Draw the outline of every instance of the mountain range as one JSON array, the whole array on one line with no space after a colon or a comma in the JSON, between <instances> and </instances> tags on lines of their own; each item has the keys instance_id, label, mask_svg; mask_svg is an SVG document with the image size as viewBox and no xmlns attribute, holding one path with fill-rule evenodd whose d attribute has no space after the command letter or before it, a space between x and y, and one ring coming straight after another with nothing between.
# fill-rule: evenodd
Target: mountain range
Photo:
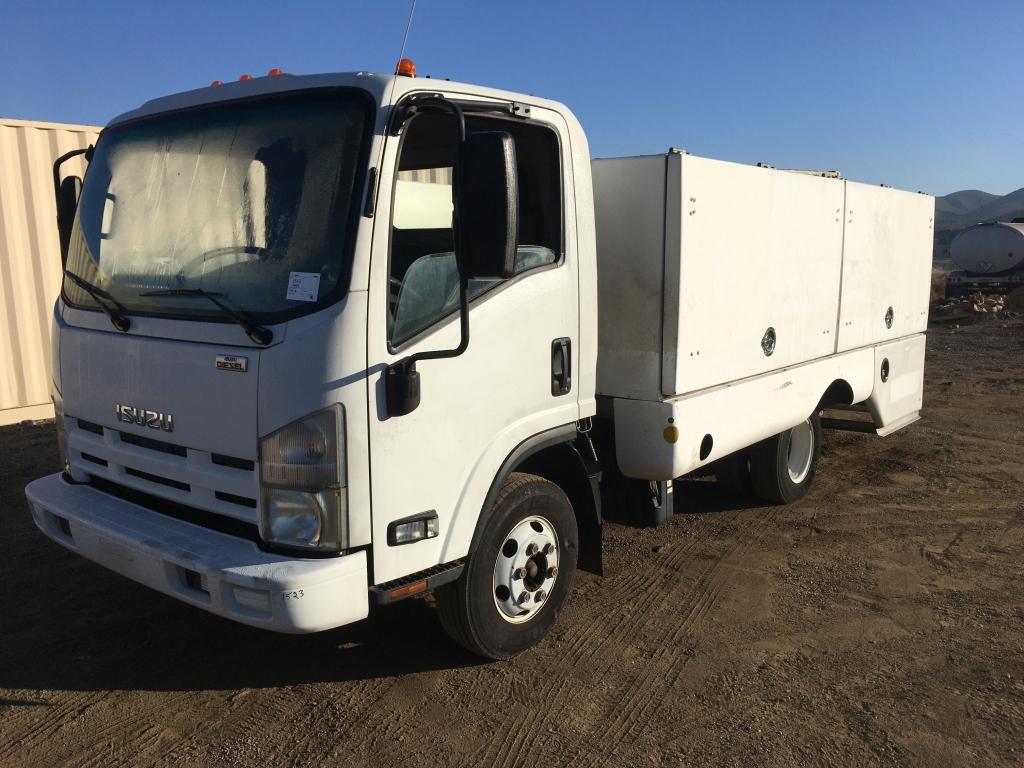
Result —
<instances>
[{"instance_id":1,"label":"mountain range","mask_svg":"<svg viewBox=\"0 0 1024 768\"><path fill-rule=\"evenodd\" d=\"M956 230L981 221L1009 221L1015 218L1024 217L1024 187L1003 196L996 195L979 190L962 190L936 198L936 230Z\"/></svg>"}]
</instances>

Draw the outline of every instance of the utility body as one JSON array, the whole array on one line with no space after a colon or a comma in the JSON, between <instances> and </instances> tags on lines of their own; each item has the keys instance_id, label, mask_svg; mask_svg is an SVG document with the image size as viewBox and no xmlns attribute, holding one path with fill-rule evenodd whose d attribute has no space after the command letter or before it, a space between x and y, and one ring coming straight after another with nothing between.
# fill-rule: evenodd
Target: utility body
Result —
<instances>
[{"instance_id":1,"label":"utility body","mask_svg":"<svg viewBox=\"0 0 1024 768\"><path fill-rule=\"evenodd\" d=\"M585 133L566 106L535 97L445 81L358 73L257 78L157 99L110 122L91 151L85 183L54 173L67 275L53 314L53 391L64 470L29 484L27 494L37 527L63 546L155 589L227 618L281 632L314 632L364 619L373 606L435 589L441 621L456 640L482 656L507 657L541 640L569 595L575 568L600 569L602 507L655 524L671 516L672 480L692 472L715 473L726 488L785 503L807 492L821 448L822 409L844 409L825 425L888 433L917 419L921 408L933 211L933 198L816 175L715 161L672 150L663 155L591 161Z\"/></svg>"}]
</instances>

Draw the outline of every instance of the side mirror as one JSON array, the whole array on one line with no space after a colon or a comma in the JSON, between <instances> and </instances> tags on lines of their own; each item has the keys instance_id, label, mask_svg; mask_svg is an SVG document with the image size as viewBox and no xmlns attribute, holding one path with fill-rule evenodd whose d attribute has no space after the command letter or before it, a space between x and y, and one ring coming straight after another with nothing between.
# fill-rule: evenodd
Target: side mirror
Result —
<instances>
[{"instance_id":1,"label":"side mirror","mask_svg":"<svg viewBox=\"0 0 1024 768\"><path fill-rule=\"evenodd\" d=\"M71 233L78 202L82 187L82 179L76 176L68 176L62 180L57 190L56 202L57 206L57 222L61 252L62 264L66 263Z\"/></svg>"},{"instance_id":2,"label":"side mirror","mask_svg":"<svg viewBox=\"0 0 1024 768\"><path fill-rule=\"evenodd\" d=\"M508 132L490 131L469 134L460 147L457 163L456 196L456 252L462 279L506 279L514 276L518 227L518 183L515 144Z\"/></svg>"}]
</instances>

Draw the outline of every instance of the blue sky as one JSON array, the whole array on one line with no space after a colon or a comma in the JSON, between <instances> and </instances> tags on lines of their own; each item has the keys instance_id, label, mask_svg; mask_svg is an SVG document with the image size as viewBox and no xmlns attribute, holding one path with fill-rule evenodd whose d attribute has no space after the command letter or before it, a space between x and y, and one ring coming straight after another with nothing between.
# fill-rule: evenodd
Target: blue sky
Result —
<instances>
[{"instance_id":1,"label":"blue sky","mask_svg":"<svg viewBox=\"0 0 1024 768\"><path fill-rule=\"evenodd\" d=\"M967 187L1003 194L1024 186L1024 1L952 2L945 0L828 0L621 2L419 0L408 51L422 73L534 93L566 102L583 122L595 156L661 152L674 144L697 154L744 162L766 162L779 167L838 168L849 178L942 194ZM7 4L2 14L6 75L0 82L0 115L97 125L151 97L277 67L296 73L355 70L392 71L408 13L408 1L176 2L97 0L84 5L38 0Z\"/></svg>"}]
</instances>

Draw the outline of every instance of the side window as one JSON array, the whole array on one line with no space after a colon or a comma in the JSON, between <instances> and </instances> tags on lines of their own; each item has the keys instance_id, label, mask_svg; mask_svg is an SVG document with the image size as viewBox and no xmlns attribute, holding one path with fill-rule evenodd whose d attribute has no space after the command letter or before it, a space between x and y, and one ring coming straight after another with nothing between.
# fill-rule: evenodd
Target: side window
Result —
<instances>
[{"instance_id":1,"label":"side window","mask_svg":"<svg viewBox=\"0 0 1024 768\"><path fill-rule=\"evenodd\" d=\"M401 344L458 309L458 280L452 231L452 171L455 147L455 132L451 115L424 114L414 117L406 128L394 190L389 268L388 339L393 344ZM562 199L557 135L551 129L536 124L469 115L466 119L467 131L500 130L511 133L516 146L519 193L519 228L517 242L516 274L558 262L562 249ZM500 281L470 281L471 299L497 286Z\"/></svg>"}]
</instances>

